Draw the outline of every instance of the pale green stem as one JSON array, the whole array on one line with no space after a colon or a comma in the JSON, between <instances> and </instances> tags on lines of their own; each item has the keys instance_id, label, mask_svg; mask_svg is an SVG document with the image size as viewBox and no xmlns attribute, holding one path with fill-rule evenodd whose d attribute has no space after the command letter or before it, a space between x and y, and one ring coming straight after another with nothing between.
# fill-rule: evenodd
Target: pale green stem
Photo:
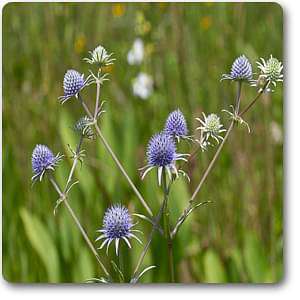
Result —
<instances>
[{"instance_id":1,"label":"pale green stem","mask_svg":"<svg viewBox=\"0 0 300 300\"><path fill-rule=\"evenodd\" d=\"M100 97L100 84L101 86L100 82L97 82L96 99L96 101L94 115L94 120L98 119L97 118L98 109L99 105Z\"/></svg>"},{"instance_id":2,"label":"pale green stem","mask_svg":"<svg viewBox=\"0 0 300 300\"><path fill-rule=\"evenodd\" d=\"M165 204L165 197L157 215L154 220L151 231L147 240L147 242L140 256L132 277L131 283L136 283L137 279L137 274L142 263L149 248L153 238L154 233L157 228L161 218Z\"/></svg>"},{"instance_id":3,"label":"pale green stem","mask_svg":"<svg viewBox=\"0 0 300 300\"><path fill-rule=\"evenodd\" d=\"M119 268L125 278L125 276L124 271L124 257L123 252L122 254L124 248L121 241L120 240L119 247L118 252L119 250L118 256L118 260ZM124 282L121 280L120 278L120 282ZM125 279L124 277L124 281Z\"/></svg>"},{"instance_id":4,"label":"pale green stem","mask_svg":"<svg viewBox=\"0 0 300 300\"><path fill-rule=\"evenodd\" d=\"M205 181L216 161L221 151L231 132L234 126L235 121L233 120L232 120L227 131L214 156L210 162L203 175L192 196L189 201L189 203L187 207L183 212L181 216L178 219L173 231L172 235L174 238L183 222L187 217L194 204L194 201ZM235 112L237 112L239 107L241 90L241 82L238 82L238 87L236 103Z\"/></svg>"},{"instance_id":5,"label":"pale green stem","mask_svg":"<svg viewBox=\"0 0 300 300\"><path fill-rule=\"evenodd\" d=\"M50 176L52 175L48 176L50 181L59 195L60 198L66 207L70 214L85 240L89 247L92 252L96 258L100 266L107 277L110 277L110 275L103 264L97 252L89 238L84 229L80 223L79 220L72 209L67 200L65 193L63 193L58 185L52 176Z\"/></svg>"},{"instance_id":6,"label":"pale green stem","mask_svg":"<svg viewBox=\"0 0 300 300\"><path fill-rule=\"evenodd\" d=\"M233 128L234 128L235 120L232 120L222 142L220 144L215 154L204 173L190 200L188 205L179 218L175 226L176 231L173 230L172 234L173 238L177 233L184 220L186 219L189 213L189 212L193 207L195 198L199 192L216 161L218 157ZM235 112L238 117L240 117L244 115L254 104L259 98L262 94L267 86L267 82L261 90L260 90L256 96L244 110L240 113L239 112L240 99L241 89L241 82L239 82L238 85L238 90L237 95Z\"/></svg>"},{"instance_id":7,"label":"pale green stem","mask_svg":"<svg viewBox=\"0 0 300 300\"><path fill-rule=\"evenodd\" d=\"M146 202L134 184L125 170L117 157L108 143L101 131L97 123L95 121L94 125L97 133L101 141L104 145L106 149L109 153L115 162L117 166L123 175L126 179L138 198L151 217L153 216L152 210L151 209ZM83 100L80 94L79 93L79 98L83 106L83 107L90 118L92 118L92 115L89 109Z\"/></svg>"},{"instance_id":8,"label":"pale green stem","mask_svg":"<svg viewBox=\"0 0 300 300\"><path fill-rule=\"evenodd\" d=\"M241 117L251 108L260 97L266 88L268 85L269 87L269 81L267 81L264 86L260 90L257 95L247 106L239 115Z\"/></svg>"},{"instance_id":9,"label":"pale green stem","mask_svg":"<svg viewBox=\"0 0 300 300\"><path fill-rule=\"evenodd\" d=\"M163 168L162 177L162 185L164 196L163 218L163 224L164 232L167 243L167 247L168 265L170 274L170 282L175 282L174 264L173 253L173 243L171 235L170 224L170 215L168 206L169 192L166 182L166 173L165 168Z\"/></svg>"},{"instance_id":10,"label":"pale green stem","mask_svg":"<svg viewBox=\"0 0 300 300\"><path fill-rule=\"evenodd\" d=\"M193 202L198 193L203 185L207 177L215 163L221 151L231 132L234 126L235 120L232 120L224 138L218 148L214 156L204 173L201 179L192 196L189 202ZM235 111L238 116L238 111L240 102L241 88L241 82L238 82L238 88L236 104Z\"/></svg>"},{"instance_id":11,"label":"pale green stem","mask_svg":"<svg viewBox=\"0 0 300 300\"><path fill-rule=\"evenodd\" d=\"M198 204L194 206L189 206L189 210L188 211L183 213L178 220L173 230L172 229L171 237L174 238L176 234L179 229L179 228L194 209L207 204L211 203L211 201L205 201Z\"/></svg>"},{"instance_id":12,"label":"pale green stem","mask_svg":"<svg viewBox=\"0 0 300 300\"><path fill-rule=\"evenodd\" d=\"M78 162L79 156L78 158L79 154L80 151L83 139L83 137L81 134L79 142L76 149L75 156L73 162L68 178L67 182L65 186L64 192L65 194L67 190L69 185L72 180L74 172L76 168L76 166Z\"/></svg>"}]
</instances>

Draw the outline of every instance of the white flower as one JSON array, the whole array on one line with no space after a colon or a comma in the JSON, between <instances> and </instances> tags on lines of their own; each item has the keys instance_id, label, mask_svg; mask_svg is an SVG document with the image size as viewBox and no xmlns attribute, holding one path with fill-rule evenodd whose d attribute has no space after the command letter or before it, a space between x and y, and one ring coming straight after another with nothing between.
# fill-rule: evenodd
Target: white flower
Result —
<instances>
[{"instance_id":1,"label":"white flower","mask_svg":"<svg viewBox=\"0 0 300 300\"><path fill-rule=\"evenodd\" d=\"M144 100L146 99L152 94L153 90L153 80L151 76L145 73L142 72L138 74L138 76L134 79L133 84L133 94L143 99Z\"/></svg>"},{"instance_id":2,"label":"white flower","mask_svg":"<svg viewBox=\"0 0 300 300\"><path fill-rule=\"evenodd\" d=\"M223 140L221 133L226 132L226 128L225 130L222 123L221 125L220 118L215 114L210 114L207 117L203 111L202 113L204 120L199 119L201 118L196 118L196 120L200 122L201 126L196 128L196 130L201 130L203 134L203 140L201 137L200 145L204 144L203 145L205 149L207 147L206 146L210 144L210 143L203 144L203 142L208 142L209 138L211 137L219 143L219 139Z\"/></svg>"},{"instance_id":3,"label":"white flower","mask_svg":"<svg viewBox=\"0 0 300 300\"><path fill-rule=\"evenodd\" d=\"M139 38L135 39L135 40L131 49L128 53L127 58L128 63L131 65L137 65L142 63L144 56L144 46L143 41Z\"/></svg>"},{"instance_id":4,"label":"white flower","mask_svg":"<svg viewBox=\"0 0 300 300\"><path fill-rule=\"evenodd\" d=\"M273 121L270 123L270 127L271 135L273 139L276 144L281 144L283 140L283 136L281 127L277 122Z\"/></svg>"},{"instance_id":5,"label":"white flower","mask_svg":"<svg viewBox=\"0 0 300 300\"><path fill-rule=\"evenodd\" d=\"M268 91L272 91L269 87L270 83L271 84L275 87L277 82L282 82L283 80L283 76L282 71L283 67L281 62L276 58L274 58L271 54L270 57L267 61L263 58L261 58L261 62L257 62L258 67L261 72L261 73L260 77L265 79L267 84L266 89Z\"/></svg>"},{"instance_id":6,"label":"white flower","mask_svg":"<svg viewBox=\"0 0 300 300\"><path fill-rule=\"evenodd\" d=\"M103 46L100 45L93 50L94 51L89 51L90 57L91 58L84 58L84 62L85 61L90 64L99 64L103 66L107 66L113 64L113 63L115 59L114 59L110 57L114 54L113 53L109 54Z\"/></svg>"}]
</instances>

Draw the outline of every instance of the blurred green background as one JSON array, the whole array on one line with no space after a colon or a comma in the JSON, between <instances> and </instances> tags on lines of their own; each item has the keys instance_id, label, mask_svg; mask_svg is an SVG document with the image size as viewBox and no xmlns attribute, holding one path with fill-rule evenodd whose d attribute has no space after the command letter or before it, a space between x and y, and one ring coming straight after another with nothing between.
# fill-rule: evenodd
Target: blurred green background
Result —
<instances>
[{"instance_id":1,"label":"blurred green background","mask_svg":"<svg viewBox=\"0 0 300 300\"><path fill-rule=\"evenodd\" d=\"M96 262L64 207L60 206L57 216L52 216L57 194L46 180L31 187L31 153L37 143L47 144L53 151L69 155L67 144L75 147L78 138L70 128L83 113L75 98L61 106L56 99L63 93L62 80L66 69L74 68L87 74L89 66L81 60L100 43L113 53L117 63L110 69L110 80L102 88L102 100L107 100L106 113L101 121L101 128L137 186L154 211L158 210L162 195L157 186L155 172L142 182L137 169L145 164L145 148L151 135L161 129L169 112L177 108L184 112L191 134L196 128L195 118L202 113L220 113L226 127L230 121L220 111L233 103L236 87L234 83L219 81L222 73L228 73L235 57L243 53L254 63L260 57L267 57L271 54L281 60L283 39L282 11L279 5L270 3L214 3L188 4L157 3L131 4L125 3L95 4L12 4L5 5L3 12L3 146L2 150L3 180L3 277L10 282L79 282L102 275ZM283 106L283 90L280 84L274 94L264 95L245 117L252 129L251 135L243 127L235 130L224 148L221 156L197 198L198 201L211 200L212 204L198 209L183 226L175 242L176 280L180 282L277 282L283 278L283 148L282 140ZM132 212L147 214L99 142L88 141L83 144L88 154L81 169L77 167L76 176L81 182L70 192L70 202L93 241L101 224L104 211L110 204L120 202L126 204ZM191 185L181 179L174 185L170 204L173 223L185 206L215 150L211 148L209 152L201 153L187 169L192 179ZM160 236L156 234L143 266L151 264L158 266L142 278L141 282L164 282L168 278L165 245ZM132 95L132 80L141 70L153 76L155 85L153 94L146 102ZM146 57L141 66L130 66L127 62L127 54L137 36L144 40ZM127 276L133 270L142 247L133 241L134 248L126 253ZM65 183L72 161L68 157L54 173L61 187ZM242 108L255 96L255 88L246 85L242 92ZM90 106L94 104L95 87L84 89L83 96ZM137 227L143 231L145 240L151 228L147 222L139 221ZM112 250L108 259L103 251L99 251L107 266L114 255ZM179 149L181 153L191 151L191 147L181 142Z\"/></svg>"}]
</instances>

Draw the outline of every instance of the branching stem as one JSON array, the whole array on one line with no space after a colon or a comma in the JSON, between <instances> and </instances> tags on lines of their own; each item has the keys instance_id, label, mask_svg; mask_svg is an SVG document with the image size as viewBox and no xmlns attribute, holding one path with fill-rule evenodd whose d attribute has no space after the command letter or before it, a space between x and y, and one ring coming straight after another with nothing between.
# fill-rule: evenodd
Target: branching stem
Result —
<instances>
[{"instance_id":1,"label":"branching stem","mask_svg":"<svg viewBox=\"0 0 300 300\"><path fill-rule=\"evenodd\" d=\"M119 169L128 182L131 187L142 204L147 211L151 218L153 215L152 211L151 209L146 202L134 184L125 170L117 157L105 138L100 129L97 123L98 122L94 122L94 126L99 137L106 149L109 153ZM93 117L89 109L83 100L80 94L79 95L79 99L83 107L87 114L90 118L94 118Z\"/></svg>"},{"instance_id":2,"label":"branching stem","mask_svg":"<svg viewBox=\"0 0 300 300\"><path fill-rule=\"evenodd\" d=\"M97 252L80 222L67 200L67 197L65 193L63 193L53 177L49 173L49 179L52 184L59 195L59 196L66 207L70 214L85 240L89 247L92 252L96 258L101 268L107 277L111 277L110 276L107 270L103 264Z\"/></svg>"},{"instance_id":3,"label":"branching stem","mask_svg":"<svg viewBox=\"0 0 300 300\"><path fill-rule=\"evenodd\" d=\"M64 189L64 193L66 193L70 183L72 181L73 175L75 171L79 158L79 155L81 147L83 141L83 137L81 134L80 139L78 145L77 145L75 154L72 166Z\"/></svg>"},{"instance_id":4,"label":"branching stem","mask_svg":"<svg viewBox=\"0 0 300 300\"><path fill-rule=\"evenodd\" d=\"M158 230L159 226L158 226L162 216L163 211L165 204L166 199L164 198L163 202L156 217L154 218L154 222L152 226L150 234L149 234L147 242L140 256L132 277L131 283L136 283L138 277L137 274L142 263L149 248L152 241L155 230ZM170 183L168 189L169 190L170 188Z\"/></svg>"},{"instance_id":5,"label":"branching stem","mask_svg":"<svg viewBox=\"0 0 300 300\"><path fill-rule=\"evenodd\" d=\"M189 202L192 203L199 192L211 170L215 163L221 151L231 132L234 126L235 120L232 120L226 133L215 154L204 173L201 179L192 196ZM240 104L241 86L241 82L238 82L238 88L237 95L235 111L237 115L238 113L239 106Z\"/></svg>"},{"instance_id":6,"label":"branching stem","mask_svg":"<svg viewBox=\"0 0 300 300\"><path fill-rule=\"evenodd\" d=\"M213 167L223 147L234 127L236 121L233 119L231 122L222 142L220 144L216 152L205 171L190 200L188 205L181 215L178 219L172 233L172 237L174 238L178 231L180 227L187 217L194 206L194 202L197 195L201 189L205 181ZM240 114L239 111L241 92L241 82L238 82L238 87L236 101L235 109L235 113L237 117L242 117L254 104L259 98L267 87L268 83L265 84L263 88L259 90L256 96L244 110Z\"/></svg>"}]
</instances>

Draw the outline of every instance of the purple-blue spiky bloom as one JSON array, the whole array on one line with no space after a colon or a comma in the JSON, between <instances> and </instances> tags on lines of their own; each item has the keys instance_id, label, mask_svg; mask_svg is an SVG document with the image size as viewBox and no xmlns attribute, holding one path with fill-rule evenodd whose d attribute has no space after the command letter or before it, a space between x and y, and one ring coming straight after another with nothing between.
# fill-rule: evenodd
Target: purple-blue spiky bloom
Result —
<instances>
[{"instance_id":1,"label":"purple-blue spiky bloom","mask_svg":"<svg viewBox=\"0 0 300 300\"><path fill-rule=\"evenodd\" d=\"M229 74L223 74L221 80L226 80L224 79L239 81L247 81L251 82L252 78L252 68L251 64L245 55L242 55L235 59L235 60L231 68L231 73Z\"/></svg>"},{"instance_id":2,"label":"purple-blue spiky bloom","mask_svg":"<svg viewBox=\"0 0 300 300\"><path fill-rule=\"evenodd\" d=\"M171 136L163 132L162 132L155 135L150 139L147 150L147 156L148 164L151 166L164 167L169 165L175 160L176 156L176 148L174 140Z\"/></svg>"},{"instance_id":3,"label":"purple-blue spiky bloom","mask_svg":"<svg viewBox=\"0 0 300 300\"><path fill-rule=\"evenodd\" d=\"M105 239L99 248L100 250L107 244L107 253L111 242L115 241L116 253L118 256L118 252L119 242L121 238L125 241L129 248L132 248L128 238L134 238L141 242L132 232L140 232L137 230L132 229L133 225L131 215L126 207L120 204L110 206L105 213L103 220L103 228L97 231L102 233L96 240L96 241L100 240L104 238Z\"/></svg>"},{"instance_id":4,"label":"purple-blue spiky bloom","mask_svg":"<svg viewBox=\"0 0 300 300\"><path fill-rule=\"evenodd\" d=\"M180 154L176 153L176 147L175 142L173 137L163 131L163 132L154 135L150 140L148 144L147 151L146 155L147 155L148 164L144 167L139 170L144 170L142 177L143 180L146 174L154 168L158 167L158 183L160 186L162 179L163 168L166 170L171 181L172 177L171 172L175 173L178 178L178 172L175 165L175 161L182 160L187 161L184 157L189 155L187 154Z\"/></svg>"},{"instance_id":5,"label":"purple-blue spiky bloom","mask_svg":"<svg viewBox=\"0 0 300 300\"><path fill-rule=\"evenodd\" d=\"M48 170L54 170L57 164L62 157L58 153L55 157L53 153L47 146L38 144L34 149L32 155L32 168L34 175L32 178L33 181L36 181L38 179L41 181L45 172Z\"/></svg>"},{"instance_id":6,"label":"purple-blue spiky bloom","mask_svg":"<svg viewBox=\"0 0 300 300\"><path fill-rule=\"evenodd\" d=\"M172 136L177 137L183 137L187 136L187 132L188 133L186 121L182 113L179 109L177 109L169 114L168 118L167 118L164 130L165 133Z\"/></svg>"},{"instance_id":7,"label":"purple-blue spiky bloom","mask_svg":"<svg viewBox=\"0 0 300 300\"><path fill-rule=\"evenodd\" d=\"M59 98L62 104L68 100L70 98L77 95L80 91L82 89L83 89L86 84L87 80L84 80L84 75L79 73L75 70L71 69L72 70L69 70L65 73L63 83L64 95L60 97Z\"/></svg>"}]
</instances>

